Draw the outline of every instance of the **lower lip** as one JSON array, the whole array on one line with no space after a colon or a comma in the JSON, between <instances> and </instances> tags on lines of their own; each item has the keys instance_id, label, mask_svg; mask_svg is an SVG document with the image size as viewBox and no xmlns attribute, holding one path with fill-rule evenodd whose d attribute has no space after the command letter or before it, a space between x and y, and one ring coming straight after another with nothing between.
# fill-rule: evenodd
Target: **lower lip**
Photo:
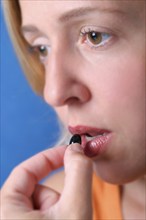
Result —
<instances>
[{"instance_id":1,"label":"lower lip","mask_svg":"<svg viewBox=\"0 0 146 220\"><path fill-rule=\"evenodd\" d=\"M89 157L94 157L102 154L107 148L111 140L112 134L110 133L107 134L102 136L98 136L94 138L90 141L88 141L86 140L86 136L84 135L82 135L82 144L83 150L85 155Z\"/></svg>"}]
</instances>

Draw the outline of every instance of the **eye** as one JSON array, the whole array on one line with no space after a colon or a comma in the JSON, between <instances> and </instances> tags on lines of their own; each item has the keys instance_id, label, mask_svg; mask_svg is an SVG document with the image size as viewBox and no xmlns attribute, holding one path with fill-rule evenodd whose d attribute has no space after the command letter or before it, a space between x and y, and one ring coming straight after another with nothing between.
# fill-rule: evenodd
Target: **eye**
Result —
<instances>
[{"instance_id":1,"label":"eye","mask_svg":"<svg viewBox=\"0 0 146 220\"><path fill-rule=\"evenodd\" d=\"M34 55L35 55L39 58L42 63L46 60L48 56L50 51L50 47L45 45L37 45L35 46L31 46L29 47L29 51Z\"/></svg>"},{"instance_id":2,"label":"eye","mask_svg":"<svg viewBox=\"0 0 146 220\"><path fill-rule=\"evenodd\" d=\"M88 33L87 35L88 39L92 44L97 45L101 43L102 41L102 34L97 32L93 32L95 31Z\"/></svg>"},{"instance_id":3,"label":"eye","mask_svg":"<svg viewBox=\"0 0 146 220\"><path fill-rule=\"evenodd\" d=\"M94 49L95 47L95 49L101 47L102 47L107 44L110 40L112 36L110 36L112 35L107 33L101 32L99 32L95 30L90 29L92 28L87 28L86 30L86 28L82 30L81 33L81 38L82 36L81 42L84 43L88 44L90 47Z\"/></svg>"}]
</instances>

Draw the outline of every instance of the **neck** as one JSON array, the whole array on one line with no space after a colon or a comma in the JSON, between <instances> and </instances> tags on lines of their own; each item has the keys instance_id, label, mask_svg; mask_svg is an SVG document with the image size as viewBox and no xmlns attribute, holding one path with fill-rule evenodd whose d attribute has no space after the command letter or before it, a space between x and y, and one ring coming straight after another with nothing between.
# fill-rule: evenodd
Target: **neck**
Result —
<instances>
[{"instance_id":1,"label":"neck","mask_svg":"<svg viewBox=\"0 0 146 220\"><path fill-rule=\"evenodd\" d=\"M122 198L122 202L123 216L125 220L127 219L130 220L135 219L139 219L143 220L146 219L146 209L145 211L146 203L146 199L145 195L146 191L146 176L143 177L132 182L124 185L123 187Z\"/></svg>"}]
</instances>

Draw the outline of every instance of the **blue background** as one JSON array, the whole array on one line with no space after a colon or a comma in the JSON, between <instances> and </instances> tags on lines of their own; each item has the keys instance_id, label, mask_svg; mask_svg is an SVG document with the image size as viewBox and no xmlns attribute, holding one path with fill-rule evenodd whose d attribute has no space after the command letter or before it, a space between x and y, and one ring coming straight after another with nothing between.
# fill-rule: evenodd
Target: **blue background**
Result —
<instances>
[{"instance_id":1,"label":"blue background","mask_svg":"<svg viewBox=\"0 0 146 220\"><path fill-rule=\"evenodd\" d=\"M24 75L18 62L12 45L9 38L4 21L3 14L0 5L0 20L1 24L0 43L0 55L1 77L0 81L1 85L0 87L1 103L1 156L0 160L1 164L1 187L4 182L13 168L18 164L27 158L49 147L54 145L59 136L59 127L57 121L56 116L53 110L44 102L42 98L34 94L27 82Z\"/></svg>"}]
</instances>

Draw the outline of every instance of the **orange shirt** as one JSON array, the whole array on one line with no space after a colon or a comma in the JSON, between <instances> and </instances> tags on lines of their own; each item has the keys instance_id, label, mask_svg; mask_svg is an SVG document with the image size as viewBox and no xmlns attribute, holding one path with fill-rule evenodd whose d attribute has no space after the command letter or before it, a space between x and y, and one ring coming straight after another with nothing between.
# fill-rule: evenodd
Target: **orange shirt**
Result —
<instances>
[{"instance_id":1,"label":"orange shirt","mask_svg":"<svg viewBox=\"0 0 146 220\"><path fill-rule=\"evenodd\" d=\"M122 220L121 206L120 201L120 187L116 185L110 184L105 182L100 179L94 174L93 177L93 211L94 209L93 216L93 220Z\"/></svg>"}]
</instances>

